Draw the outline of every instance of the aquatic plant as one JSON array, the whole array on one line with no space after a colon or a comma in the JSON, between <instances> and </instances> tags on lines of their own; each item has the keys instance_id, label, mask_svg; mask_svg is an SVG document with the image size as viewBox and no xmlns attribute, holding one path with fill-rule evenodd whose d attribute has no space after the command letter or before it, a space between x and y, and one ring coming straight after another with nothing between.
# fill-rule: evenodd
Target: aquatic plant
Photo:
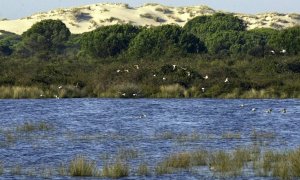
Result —
<instances>
[{"instance_id":1,"label":"aquatic plant","mask_svg":"<svg viewBox=\"0 0 300 180\"><path fill-rule=\"evenodd\" d=\"M32 122L28 121L21 125L17 126L16 130L20 132L25 132L42 131L48 131L53 129L53 126L48 123L44 121Z\"/></svg>"},{"instance_id":2,"label":"aquatic plant","mask_svg":"<svg viewBox=\"0 0 300 180\"><path fill-rule=\"evenodd\" d=\"M129 176L129 166L124 163L123 163L119 161L116 162L116 163L109 165L105 165L103 168L102 172L102 176L112 178L118 178L125 177Z\"/></svg>"},{"instance_id":3,"label":"aquatic plant","mask_svg":"<svg viewBox=\"0 0 300 180\"><path fill-rule=\"evenodd\" d=\"M149 176L150 174L148 166L146 163L142 163L138 166L137 173L139 176Z\"/></svg>"},{"instance_id":4,"label":"aquatic plant","mask_svg":"<svg viewBox=\"0 0 300 180\"><path fill-rule=\"evenodd\" d=\"M95 176L97 173L97 171L95 163L87 159L83 156L79 155L80 156L75 157L71 162L69 166L69 172L71 176Z\"/></svg>"},{"instance_id":5,"label":"aquatic plant","mask_svg":"<svg viewBox=\"0 0 300 180\"><path fill-rule=\"evenodd\" d=\"M118 159L125 160L127 160L137 158L139 153L138 154L138 150L130 148L122 148L118 150L118 154L117 155Z\"/></svg>"}]
</instances>

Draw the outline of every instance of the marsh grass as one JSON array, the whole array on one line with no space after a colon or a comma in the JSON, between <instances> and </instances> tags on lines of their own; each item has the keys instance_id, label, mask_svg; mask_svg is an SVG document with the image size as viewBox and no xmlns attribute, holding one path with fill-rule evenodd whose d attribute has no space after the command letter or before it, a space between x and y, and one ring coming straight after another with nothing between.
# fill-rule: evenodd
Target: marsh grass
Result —
<instances>
[{"instance_id":1,"label":"marsh grass","mask_svg":"<svg viewBox=\"0 0 300 180\"><path fill-rule=\"evenodd\" d=\"M123 160L128 160L137 158L139 154L138 150L129 148L122 148L118 150L117 158Z\"/></svg>"},{"instance_id":2,"label":"marsh grass","mask_svg":"<svg viewBox=\"0 0 300 180\"><path fill-rule=\"evenodd\" d=\"M165 164L165 166L173 168L181 168L186 169L190 167L191 161L191 154L187 152L182 152L184 153L180 153L172 155L167 158L163 161L163 164Z\"/></svg>"},{"instance_id":3,"label":"marsh grass","mask_svg":"<svg viewBox=\"0 0 300 180\"><path fill-rule=\"evenodd\" d=\"M22 167L20 165L16 165L16 166L11 168L10 170L10 174L15 175L21 175L22 171Z\"/></svg>"},{"instance_id":4,"label":"marsh grass","mask_svg":"<svg viewBox=\"0 0 300 180\"><path fill-rule=\"evenodd\" d=\"M63 176L67 176L68 175L68 171L67 167L63 164L60 164L58 168L57 169L58 175Z\"/></svg>"},{"instance_id":5,"label":"marsh grass","mask_svg":"<svg viewBox=\"0 0 300 180\"><path fill-rule=\"evenodd\" d=\"M87 159L83 156L79 155L81 156L78 156L72 160L69 166L69 172L71 176L95 176L97 175L97 171L96 164L93 162Z\"/></svg>"},{"instance_id":6,"label":"marsh grass","mask_svg":"<svg viewBox=\"0 0 300 180\"><path fill-rule=\"evenodd\" d=\"M103 167L102 174L103 177L114 178L118 178L125 177L129 176L129 168L130 170L129 166L122 162L118 161L115 163L110 165L106 165Z\"/></svg>"},{"instance_id":7,"label":"marsh grass","mask_svg":"<svg viewBox=\"0 0 300 180\"><path fill-rule=\"evenodd\" d=\"M0 174L1 176L4 172L4 167L2 162L0 160Z\"/></svg>"},{"instance_id":8,"label":"marsh grass","mask_svg":"<svg viewBox=\"0 0 300 180\"><path fill-rule=\"evenodd\" d=\"M49 131L53 129L53 126L44 121L40 121L38 122L26 122L23 124L19 126L17 126L16 130L20 132L25 132L42 131Z\"/></svg>"},{"instance_id":9,"label":"marsh grass","mask_svg":"<svg viewBox=\"0 0 300 180\"><path fill-rule=\"evenodd\" d=\"M160 91L157 95L158 98L172 98L170 97L176 98L180 98L184 97L185 88L181 86L178 84L174 84L172 85L168 85L160 86Z\"/></svg>"},{"instance_id":10,"label":"marsh grass","mask_svg":"<svg viewBox=\"0 0 300 180\"><path fill-rule=\"evenodd\" d=\"M170 167L169 167L162 163L159 163L155 168L155 174L158 175L170 174L173 173L173 169Z\"/></svg>"},{"instance_id":11,"label":"marsh grass","mask_svg":"<svg viewBox=\"0 0 300 180\"><path fill-rule=\"evenodd\" d=\"M31 87L13 86L1 86L0 89L0 97L1 99L10 98L18 99L23 98L39 98L42 93L43 95L43 90L37 87Z\"/></svg>"},{"instance_id":12,"label":"marsh grass","mask_svg":"<svg viewBox=\"0 0 300 180\"><path fill-rule=\"evenodd\" d=\"M225 139L241 139L241 134L239 133L231 132L227 132L223 134L222 133L222 138Z\"/></svg>"},{"instance_id":13,"label":"marsh grass","mask_svg":"<svg viewBox=\"0 0 300 180\"><path fill-rule=\"evenodd\" d=\"M191 155L191 162L192 166L206 166L207 164L209 153L207 151L203 150L197 150L199 151L192 152Z\"/></svg>"},{"instance_id":14,"label":"marsh grass","mask_svg":"<svg viewBox=\"0 0 300 180\"><path fill-rule=\"evenodd\" d=\"M146 163L142 163L138 166L137 173L139 176L149 176L150 174L149 168L147 164Z\"/></svg>"},{"instance_id":15,"label":"marsh grass","mask_svg":"<svg viewBox=\"0 0 300 180\"><path fill-rule=\"evenodd\" d=\"M219 173L220 173L221 176L236 176L241 174L244 167L247 163L251 161L251 156L250 151L249 151L245 149L237 149L232 152L219 151L215 153L212 154L210 158L209 167L212 171Z\"/></svg>"}]
</instances>

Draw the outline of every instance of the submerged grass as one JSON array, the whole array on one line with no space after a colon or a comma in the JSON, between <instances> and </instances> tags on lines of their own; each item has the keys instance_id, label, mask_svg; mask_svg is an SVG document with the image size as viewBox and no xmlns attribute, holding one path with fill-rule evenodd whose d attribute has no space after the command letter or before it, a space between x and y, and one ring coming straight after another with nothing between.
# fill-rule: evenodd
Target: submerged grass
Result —
<instances>
[{"instance_id":1,"label":"submerged grass","mask_svg":"<svg viewBox=\"0 0 300 180\"><path fill-rule=\"evenodd\" d=\"M117 155L118 159L124 160L128 160L137 158L139 154L138 150L130 148L122 148L118 150L118 154Z\"/></svg>"},{"instance_id":2,"label":"submerged grass","mask_svg":"<svg viewBox=\"0 0 300 180\"><path fill-rule=\"evenodd\" d=\"M2 162L0 160L0 174L1 176L4 172L4 167Z\"/></svg>"},{"instance_id":3,"label":"submerged grass","mask_svg":"<svg viewBox=\"0 0 300 180\"><path fill-rule=\"evenodd\" d=\"M137 174L140 176L149 176L150 174L149 168L147 164L145 163L141 163L138 168L137 170Z\"/></svg>"},{"instance_id":4,"label":"submerged grass","mask_svg":"<svg viewBox=\"0 0 300 180\"><path fill-rule=\"evenodd\" d=\"M49 131L53 129L53 126L48 123L44 121L40 121L38 122L25 122L24 124L17 126L16 130L20 132L25 132L42 131Z\"/></svg>"}]
</instances>

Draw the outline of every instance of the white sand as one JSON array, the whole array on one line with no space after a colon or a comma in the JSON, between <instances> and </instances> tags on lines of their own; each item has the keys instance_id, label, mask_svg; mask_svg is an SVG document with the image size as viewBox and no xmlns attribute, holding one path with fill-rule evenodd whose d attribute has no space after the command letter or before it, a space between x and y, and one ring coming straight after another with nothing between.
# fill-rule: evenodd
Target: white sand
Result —
<instances>
[{"instance_id":1,"label":"white sand","mask_svg":"<svg viewBox=\"0 0 300 180\"><path fill-rule=\"evenodd\" d=\"M182 26L189 20L197 16L204 15L210 15L219 11L216 11L206 6L178 7L170 7L157 4L145 4L144 6L133 8L125 4L110 4L107 3L103 4L95 4L72 8L60 9L53 10L45 13L38 13L25 18L14 20L0 20L0 29L18 34L21 34L28 29L35 23L47 19L57 19L61 20L65 23L72 33L77 34L93 30L100 26L110 25L120 23L129 23L140 26L156 26L164 24L177 24ZM248 29L268 27L280 29L297 25L300 25L300 14L290 14L268 13L253 15L245 14L234 14L247 22Z\"/></svg>"}]
</instances>

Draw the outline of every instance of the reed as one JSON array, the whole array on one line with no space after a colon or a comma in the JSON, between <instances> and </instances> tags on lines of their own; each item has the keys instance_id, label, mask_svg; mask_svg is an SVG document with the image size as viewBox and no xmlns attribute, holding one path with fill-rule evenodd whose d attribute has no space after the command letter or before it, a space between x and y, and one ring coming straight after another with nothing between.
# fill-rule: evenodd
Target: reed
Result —
<instances>
[{"instance_id":1,"label":"reed","mask_svg":"<svg viewBox=\"0 0 300 180\"><path fill-rule=\"evenodd\" d=\"M123 163L119 161L118 161L115 163L110 165L106 165L103 167L102 174L103 177L114 178L118 178L125 177L129 176L129 166L124 163Z\"/></svg>"},{"instance_id":2,"label":"reed","mask_svg":"<svg viewBox=\"0 0 300 180\"><path fill-rule=\"evenodd\" d=\"M16 99L27 98L40 98L40 95L43 94L43 90L37 87L31 86L33 87L19 86L1 86L0 89L0 98L4 99L5 98L12 98Z\"/></svg>"},{"instance_id":3,"label":"reed","mask_svg":"<svg viewBox=\"0 0 300 180\"><path fill-rule=\"evenodd\" d=\"M13 175L21 175L22 171L22 169L20 165L16 165L16 166L11 168L10 173Z\"/></svg>"},{"instance_id":4,"label":"reed","mask_svg":"<svg viewBox=\"0 0 300 180\"><path fill-rule=\"evenodd\" d=\"M241 134L239 133L229 132L225 132L227 133L222 134L222 138L225 139L241 139Z\"/></svg>"},{"instance_id":5,"label":"reed","mask_svg":"<svg viewBox=\"0 0 300 180\"><path fill-rule=\"evenodd\" d=\"M138 150L129 148L122 148L118 150L118 154L117 155L118 159L125 160L133 159L137 158L139 153L138 154Z\"/></svg>"},{"instance_id":6,"label":"reed","mask_svg":"<svg viewBox=\"0 0 300 180\"><path fill-rule=\"evenodd\" d=\"M17 126L16 130L20 132L25 132L42 131L48 131L53 129L53 126L44 121L40 121L38 122L26 122L23 124L19 126Z\"/></svg>"},{"instance_id":7,"label":"reed","mask_svg":"<svg viewBox=\"0 0 300 180\"><path fill-rule=\"evenodd\" d=\"M150 174L148 166L146 163L141 163L138 168L137 170L137 174L140 176L149 176Z\"/></svg>"},{"instance_id":8,"label":"reed","mask_svg":"<svg viewBox=\"0 0 300 180\"><path fill-rule=\"evenodd\" d=\"M0 160L0 174L1 176L4 172L4 167L2 162Z\"/></svg>"},{"instance_id":9,"label":"reed","mask_svg":"<svg viewBox=\"0 0 300 180\"><path fill-rule=\"evenodd\" d=\"M95 163L91 161L86 159L85 157L80 155L81 156L78 156L74 159L71 162L69 166L69 171L71 176L95 176L97 172L97 171Z\"/></svg>"}]
</instances>

